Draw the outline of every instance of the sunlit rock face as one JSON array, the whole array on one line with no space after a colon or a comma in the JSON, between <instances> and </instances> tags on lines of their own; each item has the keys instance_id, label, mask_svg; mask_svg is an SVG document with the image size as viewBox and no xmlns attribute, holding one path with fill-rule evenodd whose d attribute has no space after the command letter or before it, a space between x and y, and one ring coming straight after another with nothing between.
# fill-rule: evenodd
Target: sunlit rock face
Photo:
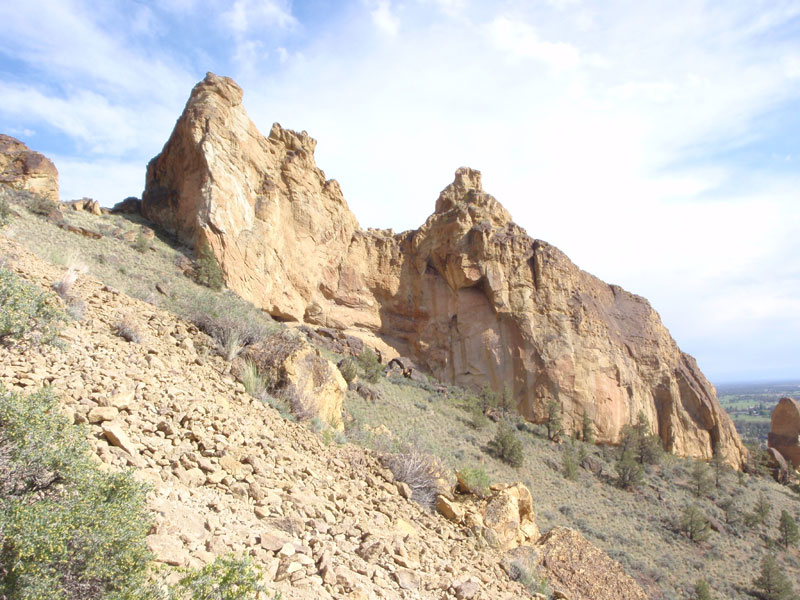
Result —
<instances>
[{"instance_id":1,"label":"sunlit rock face","mask_svg":"<svg viewBox=\"0 0 800 600\"><path fill-rule=\"evenodd\" d=\"M142 213L191 245L208 244L220 260L228 287L279 319L332 327L358 334L388 352L412 357L441 380L479 390L487 383L498 392L510 391L521 414L532 421L543 422L550 399L561 404L566 429L579 428L586 413L596 425L598 442L617 442L623 427L644 413L668 450L681 455L709 458L716 443L731 464L740 465L744 450L733 425L693 358L681 351L647 301L580 270L557 248L528 236L496 199L482 190L480 171L458 168L453 182L440 193L433 213L418 230L401 233L360 228L335 181L326 179L313 160L315 141L306 134L285 130L275 123L267 138L260 134L243 109L241 90L231 79L209 74L194 90L163 151L149 163Z\"/></svg>"},{"instance_id":2,"label":"sunlit rock face","mask_svg":"<svg viewBox=\"0 0 800 600\"><path fill-rule=\"evenodd\" d=\"M4 184L13 188L39 194L53 201L59 201L58 172L52 161L40 153L31 150L22 142L12 137L0 133L0 184Z\"/></svg>"}]
</instances>

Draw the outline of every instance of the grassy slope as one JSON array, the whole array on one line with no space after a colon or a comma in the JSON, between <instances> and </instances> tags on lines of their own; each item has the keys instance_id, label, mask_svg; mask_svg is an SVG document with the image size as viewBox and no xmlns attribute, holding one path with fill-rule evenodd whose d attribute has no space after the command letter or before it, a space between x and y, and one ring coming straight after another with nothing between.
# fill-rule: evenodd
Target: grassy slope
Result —
<instances>
[{"instance_id":1,"label":"grassy slope","mask_svg":"<svg viewBox=\"0 0 800 600\"><path fill-rule=\"evenodd\" d=\"M777 518L784 507L800 520L799 496L770 481L746 476L741 485L734 474L727 475L722 490L712 492L709 497L697 501L687 489L691 462L667 456L659 467L652 467L639 491L625 492L579 468L577 480L566 480L561 471L563 446L548 442L541 427L522 424L518 434L525 447L526 464L517 471L490 456L485 449L497 426L492 424L479 431L473 428L456 390L446 397L411 384L383 379L377 386L382 398L373 404L350 392L345 408L353 418L348 435L363 443L380 443L366 434L372 428L385 424L395 443L409 443L440 456L453 467L482 466L493 481L522 481L530 488L542 532L555 525L573 526L619 561L643 584L652 598L688 598L695 581L705 577L714 588L714 598L747 598L746 590L756 574L760 558L777 535ZM137 219L119 216L97 217L65 210L68 222L107 234L98 241L67 232L18 207L19 218L4 232L55 263L81 262L106 283L131 295L159 304L184 316L197 310L231 313L269 323L271 319L230 293L214 293L193 283L174 265L187 251L164 237L153 240L152 248L143 253L111 233L139 228ZM707 542L697 545L670 529L686 504L695 503L722 522L722 514L714 502L733 494L741 499L744 508L750 510L760 492L767 494L773 506L768 528L747 530L742 526L725 533L713 533ZM797 550L769 552L776 552L794 580L800 582L800 559ZM586 450L605 463L605 472L613 476L613 450L587 446ZM168 289L168 296L155 291L156 282Z\"/></svg>"}]
</instances>

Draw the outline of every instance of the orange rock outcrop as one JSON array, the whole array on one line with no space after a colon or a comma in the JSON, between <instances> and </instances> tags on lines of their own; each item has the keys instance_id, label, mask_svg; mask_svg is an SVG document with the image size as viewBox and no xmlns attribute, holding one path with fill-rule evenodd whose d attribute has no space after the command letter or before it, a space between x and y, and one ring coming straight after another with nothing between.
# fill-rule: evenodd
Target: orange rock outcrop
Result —
<instances>
[{"instance_id":1,"label":"orange rock outcrop","mask_svg":"<svg viewBox=\"0 0 800 600\"><path fill-rule=\"evenodd\" d=\"M222 265L227 286L279 319L337 328L380 344L384 355L399 354L412 358L441 380L478 389L488 382L498 392L508 386L522 415L540 423L552 398L562 405L566 429L579 427L585 413L594 421L599 442L617 442L623 427L643 412L670 452L708 459L717 443L729 463L738 466L745 451L734 427L693 358L681 351L647 301L580 270L557 248L528 236L496 199L483 190L478 170L459 168L454 181L440 193L433 215L417 230L400 233L360 228L337 184L316 167L313 154L316 142L305 133L290 132L275 124L267 137L261 136L242 105L242 90L230 79L209 74L195 88L163 151L149 163L141 212L191 245L209 244Z\"/></svg>"}]
</instances>

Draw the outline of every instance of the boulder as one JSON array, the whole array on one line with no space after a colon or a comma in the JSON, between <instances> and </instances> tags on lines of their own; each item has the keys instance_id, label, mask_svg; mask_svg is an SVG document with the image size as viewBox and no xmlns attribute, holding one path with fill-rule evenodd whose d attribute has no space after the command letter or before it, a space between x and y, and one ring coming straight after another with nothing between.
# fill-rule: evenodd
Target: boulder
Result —
<instances>
[{"instance_id":1,"label":"boulder","mask_svg":"<svg viewBox=\"0 0 800 600\"><path fill-rule=\"evenodd\" d=\"M31 150L22 142L12 137L0 133L0 184L4 184L18 190L22 190L41 195L55 202L59 201L58 182L58 172L54 164L42 154Z\"/></svg>"},{"instance_id":2,"label":"boulder","mask_svg":"<svg viewBox=\"0 0 800 600\"><path fill-rule=\"evenodd\" d=\"M343 430L344 426L342 416L343 404L347 389L347 384L336 365L322 356L318 350L301 338L295 337L290 333L284 332L270 336L255 346L248 349L245 356L254 361L261 372L268 374L268 378L277 383L277 388L288 398L292 412L299 418L317 417L337 430Z\"/></svg>"},{"instance_id":3,"label":"boulder","mask_svg":"<svg viewBox=\"0 0 800 600\"><path fill-rule=\"evenodd\" d=\"M478 390L487 383L499 394L508 386L518 412L531 421L544 422L550 400L559 402L567 435L581 426L585 414L592 418L599 443L617 443L625 426L643 412L666 449L679 455L710 459L717 444L728 463L739 468L746 452L728 415L720 407L714 389L691 357L681 351L648 301L580 270L558 248L529 236L496 199L483 190L480 171L465 167L457 170L454 181L440 193L433 213L419 229L402 233L360 228L335 181L326 179L314 160L315 141L305 132L288 131L276 123L264 138L243 110L241 89L230 79L209 73L194 89L163 151L149 163L141 212L191 246L207 244L220 262L227 286L280 320L302 322L373 338L392 350L386 353L408 357L439 380Z\"/></svg>"},{"instance_id":4,"label":"boulder","mask_svg":"<svg viewBox=\"0 0 800 600\"><path fill-rule=\"evenodd\" d=\"M75 211L82 212L86 212L98 216L102 215L102 210L98 202L90 198L84 198L77 200L73 200L66 203L68 207Z\"/></svg>"},{"instance_id":5,"label":"boulder","mask_svg":"<svg viewBox=\"0 0 800 600\"><path fill-rule=\"evenodd\" d=\"M111 213L114 214L141 214L141 200L135 197L128 197L112 206Z\"/></svg>"},{"instance_id":6,"label":"boulder","mask_svg":"<svg viewBox=\"0 0 800 600\"><path fill-rule=\"evenodd\" d=\"M627 574L622 566L600 549L593 545L578 532L569 528L556 527L543 536L535 547L539 554L538 563L547 573L548 581L556 593L571 600L647 600L647 596L636 581Z\"/></svg>"},{"instance_id":7,"label":"boulder","mask_svg":"<svg viewBox=\"0 0 800 600\"><path fill-rule=\"evenodd\" d=\"M539 536L539 531L535 519L530 491L520 482L509 486L493 486L491 495L482 507L483 535L491 544L502 551L506 551L522 545L535 543Z\"/></svg>"},{"instance_id":8,"label":"boulder","mask_svg":"<svg viewBox=\"0 0 800 600\"><path fill-rule=\"evenodd\" d=\"M791 398L785 397L780 399L772 413L770 431L768 435L768 447L775 450L796 469L800 466L800 402Z\"/></svg>"}]
</instances>

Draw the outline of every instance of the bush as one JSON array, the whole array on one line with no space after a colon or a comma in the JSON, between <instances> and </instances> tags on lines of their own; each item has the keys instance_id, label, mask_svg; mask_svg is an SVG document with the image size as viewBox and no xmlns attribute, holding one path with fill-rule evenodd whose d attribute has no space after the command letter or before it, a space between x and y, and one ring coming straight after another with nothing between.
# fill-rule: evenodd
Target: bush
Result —
<instances>
[{"instance_id":1,"label":"bush","mask_svg":"<svg viewBox=\"0 0 800 600\"><path fill-rule=\"evenodd\" d=\"M256 398L261 398L266 391L267 387L267 383L264 377L259 371L257 366L254 361L250 359L244 360L239 373L240 379L246 390L250 395Z\"/></svg>"},{"instance_id":2,"label":"bush","mask_svg":"<svg viewBox=\"0 0 800 600\"><path fill-rule=\"evenodd\" d=\"M713 485L713 481L709 472L709 467L703 462L697 460L692 463L692 468L690 472L691 484L691 489L694 496L699 498L705 496L710 492Z\"/></svg>"},{"instance_id":3,"label":"bush","mask_svg":"<svg viewBox=\"0 0 800 600\"><path fill-rule=\"evenodd\" d=\"M221 290L224 284L223 273L217 258L210 246L205 241L198 251L195 261L195 271L194 276L197 283L215 290Z\"/></svg>"},{"instance_id":4,"label":"bush","mask_svg":"<svg viewBox=\"0 0 800 600\"><path fill-rule=\"evenodd\" d=\"M464 467L457 472L457 479L459 484L459 488L464 492L472 494L481 497L488 495L490 482L488 476L483 468L477 467Z\"/></svg>"},{"instance_id":5,"label":"bush","mask_svg":"<svg viewBox=\"0 0 800 600\"><path fill-rule=\"evenodd\" d=\"M498 458L510 465L516 468L521 467L524 461L523 445L515 435L513 430L507 423L502 422L499 426L495 436L488 444L490 451Z\"/></svg>"},{"instance_id":6,"label":"bush","mask_svg":"<svg viewBox=\"0 0 800 600\"><path fill-rule=\"evenodd\" d=\"M383 455L381 460L392 472L396 480L408 484L412 492L412 499L424 507L431 508L435 505L437 496L445 490L448 470L439 458L413 449L408 449L402 452Z\"/></svg>"},{"instance_id":7,"label":"bush","mask_svg":"<svg viewBox=\"0 0 800 600\"><path fill-rule=\"evenodd\" d=\"M699 580L696 584L694 588L694 600L711 600L711 596L710 589L708 583L704 580Z\"/></svg>"},{"instance_id":8,"label":"bush","mask_svg":"<svg viewBox=\"0 0 800 600\"><path fill-rule=\"evenodd\" d=\"M264 574L249 558L238 559L232 556L216 557L214 562L207 565L198 570L190 572L177 583L171 590L171 600L258 600L266 590L262 582ZM276 600L281 597L277 593L272 600Z\"/></svg>"},{"instance_id":9,"label":"bush","mask_svg":"<svg viewBox=\"0 0 800 600\"><path fill-rule=\"evenodd\" d=\"M574 448L571 442L564 445L562 458L563 460L563 473L566 478L570 480L575 480L578 475L578 465L575 458Z\"/></svg>"},{"instance_id":10,"label":"bush","mask_svg":"<svg viewBox=\"0 0 800 600\"><path fill-rule=\"evenodd\" d=\"M357 375L357 367L355 361L351 357L347 357L338 362L338 368L341 374L345 381L349 384L356 379Z\"/></svg>"},{"instance_id":11,"label":"bush","mask_svg":"<svg viewBox=\"0 0 800 600\"><path fill-rule=\"evenodd\" d=\"M35 214L46 216L58 211L58 203L43 196L37 194L31 196L27 203L27 207L29 211Z\"/></svg>"},{"instance_id":12,"label":"bush","mask_svg":"<svg viewBox=\"0 0 800 600\"><path fill-rule=\"evenodd\" d=\"M357 358L358 363L363 377L368 383L377 383L383 373L383 367L376 353L371 348L365 348Z\"/></svg>"},{"instance_id":13,"label":"bush","mask_svg":"<svg viewBox=\"0 0 800 600\"><path fill-rule=\"evenodd\" d=\"M54 296L45 292L6 269L0 268L0 344L34 344L41 343L54 344L61 324L67 320L67 315L60 309Z\"/></svg>"},{"instance_id":14,"label":"bush","mask_svg":"<svg viewBox=\"0 0 800 600\"><path fill-rule=\"evenodd\" d=\"M248 318L236 316L224 316L218 317L203 313L196 313L191 319L197 327L215 340L217 344L217 351L226 360L231 361L246 348L262 340L267 334L266 327Z\"/></svg>"},{"instance_id":15,"label":"bush","mask_svg":"<svg viewBox=\"0 0 800 600\"><path fill-rule=\"evenodd\" d=\"M125 315L113 326L113 333L129 342L136 343L140 343L142 339L142 336L135 321L130 315Z\"/></svg>"},{"instance_id":16,"label":"bush","mask_svg":"<svg viewBox=\"0 0 800 600\"><path fill-rule=\"evenodd\" d=\"M585 411L582 418L582 422L581 437L582 441L587 444L593 444L595 440L596 435L594 423Z\"/></svg>"},{"instance_id":17,"label":"bush","mask_svg":"<svg viewBox=\"0 0 800 600\"><path fill-rule=\"evenodd\" d=\"M477 430L481 430L488 426L490 422L489 417L484 412L480 403L476 401L469 407L470 421L470 425Z\"/></svg>"},{"instance_id":18,"label":"bush","mask_svg":"<svg viewBox=\"0 0 800 600\"><path fill-rule=\"evenodd\" d=\"M147 579L147 567L150 556L144 541L151 523L145 508L145 489L128 473L104 473L91 461L84 431L70 424L60 412L51 392L46 389L26 397L0 390L0 564L6 569L0 581L0 597L24 599L79 599L112 598L116 599L153 598Z\"/></svg>"},{"instance_id":19,"label":"bush","mask_svg":"<svg viewBox=\"0 0 800 600\"><path fill-rule=\"evenodd\" d=\"M10 223L12 218L12 211L8 202L4 196L0 197L0 227L4 226Z\"/></svg>"},{"instance_id":20,"label":"bush","mask_svg":"<svg viewBox=\"0 0 800 600\"><path fill-rule=\"evenodd\" d=\"M133 244L133 248L137 251L141 253L145 253L149 250L151 246L151 241L145 236L143 228L138 231L138 232Z\"/></svg>"}]
</instances>

